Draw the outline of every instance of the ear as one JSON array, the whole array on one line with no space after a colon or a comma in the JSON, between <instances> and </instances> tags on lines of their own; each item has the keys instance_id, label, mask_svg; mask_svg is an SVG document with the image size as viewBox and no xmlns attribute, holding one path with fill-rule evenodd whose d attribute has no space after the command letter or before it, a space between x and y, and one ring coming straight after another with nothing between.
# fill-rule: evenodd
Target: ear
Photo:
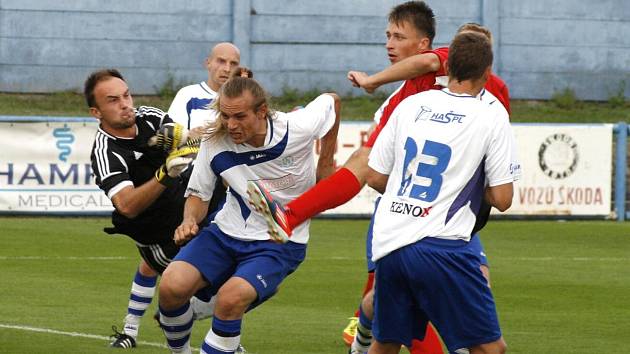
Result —
<instances>
[{"instance_id":1,"label":"ear","mask_svg":"<svg viewBox=\"0 0 630 354\"><path fill-rule=\"evenodd\" d=\"M445 60L443 64L443 68L446 75L447 76L449 75L448 66L448 60Z\"/></svg>"},{"instance_id":2,"label":"ear","mask_svg":"<svg viewBox=\"0 0 630 354\"><path fill-rule=\"evenodd\" d=\"M430 47L430 41L428 37L423 37L420 41L418 45L418 52L421 52L429 49Z\"/></svg>"},{"instance_id":3,"label":"ear","mask_svg":"<svg viewBox=\"0 0 630 354\"><path fill-rule=\"evenodd\" d=\"M204 62L206 69L209 69L210 64L211 60L210 56L206 57L206 58Z\"/></svg>"},{"instance_id":4,"label":"ear","mask_svg":"<svg viewBox=\"0 0 630 354\"><path fill-rule=\"evenodd\" d=\"M258 119L264 119L267 115L268 111L268 107L266 103L263 103L258 109L256 113Z\"/></svg>"},{"instance_id":5,"label":"ear","mask_svg":"<svg viewBox=\"0 0 630 354\"><path fill-rule=\"evenodd\" d=\"M99 121L102 117L102 115L99 109L94 107L90 107L89 110L90 114L97 119L99 119Z\"/></svg>"}]
</instances>

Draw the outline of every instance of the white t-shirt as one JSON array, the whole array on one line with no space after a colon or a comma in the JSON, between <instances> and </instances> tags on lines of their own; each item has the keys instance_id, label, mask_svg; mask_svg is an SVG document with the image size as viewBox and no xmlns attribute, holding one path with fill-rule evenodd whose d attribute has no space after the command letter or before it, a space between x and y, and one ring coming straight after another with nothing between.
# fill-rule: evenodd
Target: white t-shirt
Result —
<instances>
[{"instance_id":1,"label":"white t-shirt","mask_svg":"<svg viewBox=\"0 0 630 354\"><path fill-rule=\"evenodd\" d=\"M274 198L284 204L296 198L315 184L316 176L313 147L313 141L323 137L331 128L335 121L334 99L329 95L321 95L302 109L288 113L276 112L271 120L267 121L267 133L264 146L256 147L246 144L234 144L228 135L216 141L202 143L185 196L194 195L207 202L211 199L216 179L219 174L229 186L224 206L217 214L214 221L223 232L233 237L244 240L268 240L267 227L263 217L258 212L252 211L247 201L247 181L253 180L262 181ZM309 237L307 221L294 229L290 240L299 243L306 243Z\"/></svg>"},{"instance_id":2,"label":"white t-shirt","mask_svg":"<svg viewBox=\"0 0 630 354\"><path fill-rule=\"evenodd\" d=\"M217 93L208 86L206 82L183 87L178 91L169 108L168 114L174 122L178 123L189 129L202 126L216 118L216 111L210 107L216 99Z\"/></svg>"},{"instance_id":3,"label":"white t-shirt","mask_svg":"<svg viewBox=\"0 0 630 354\"><path fill-rule=\"evenodd\" d=\"M369 166L376 171L389 176L387 186L375 214L373 248L373 260L375 261L393 251L426 237L468 241L476 219L475 213L483 197L486 183L491 187L512 182L518 179L520 168L513 152L515 143L510 124L504 109L498 110L472 96L451 93L448 89L426 91L409 97L399 104L388 123L379 136L369 158Z\"/></svg>"}]
</instances>

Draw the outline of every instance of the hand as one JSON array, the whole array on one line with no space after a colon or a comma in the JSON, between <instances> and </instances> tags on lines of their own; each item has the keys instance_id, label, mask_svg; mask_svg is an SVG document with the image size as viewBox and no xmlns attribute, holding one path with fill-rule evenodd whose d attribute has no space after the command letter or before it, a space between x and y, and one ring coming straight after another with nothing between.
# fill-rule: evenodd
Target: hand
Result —
<instances>
[{"instance_id":1,"label":"hand","mask_svg":"<svg viewBox=\"0 0 630 354\"><path fill-rule=\"evenodd\" d=\"M358 71L350 71L347 75L348 80L350 81L354 87L360 87L364 89L368 93L372 93L376 90L377 86L373 85L370 81L370 77L367 73Z\"/></svg>"},{"instance_id":2,"label":"hand","mask_svg":"<svg viewBox=\"0 0 630 354\"><path fill-rule=\"evenodd\" d=\"M155 176L158 182L166 186L172 185L177 177L181 174L184 169L189 166L196 156L199 151L199 145L189 145L187 144L182 147L172 151L167 157L165 162L156 172Z\"/></svg>"},{"instance_id":3,"label":"hand","mask_svg":"<svg viewBox=\"0 0 630 354\"><path fill-rule=\"evenodd\" d=\"M187 242L195 236L196 236L199 231L199 228L197 224L194 220L184 220L181 225L176 228L173 239L176 245L181 246Z\"/></svg>"},{"instance_id":4,"label":"hand","mask_svg":"<svg viewBox=\"0 0 630 354\"><path fill-rule=\"evenodd\" d=\"M184 145L188 139L189 132L183 125L176 123L165 123L156 131L156 135L150 138L148 142L148 146L154 146L164 151L171 151Z\"/></svg>"}]
</instances>

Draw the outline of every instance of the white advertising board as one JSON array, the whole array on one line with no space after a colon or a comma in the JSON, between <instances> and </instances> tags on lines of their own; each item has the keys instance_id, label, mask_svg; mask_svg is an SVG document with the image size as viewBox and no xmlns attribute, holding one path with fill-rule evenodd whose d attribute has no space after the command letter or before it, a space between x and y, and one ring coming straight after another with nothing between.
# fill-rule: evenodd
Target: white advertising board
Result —
<instances>
[{"instance_id":1,"label":"white advertising board","mask_svg":"<svg viewBox=\"0 0 630 354\"><path fill-rule=\"evenodd\" d=\"M112 210L111 202L93 181L89 157L97 123L89 120L77 122L0 122L0 213L20 212L50 214L85 214L106 213ZM612 124L586 125L573 125L515 124L514 128L522 170L521 180L515 183L513 204L507 215L594 215L609 216L611 211L612 157L612 140L613 128ZM340 125L335 162L340 167L366 139L371 122L347 122ZM374 200L379 195L366 185L360 194L347 203L323 214L326 215L343 215L368 216L372 213ZM320 146L315 144L316 153Z\"/></svg>"},{"instance_id":2,"label":"white advertising board","mask_svg":"<svg viewBox=\"0 0 630 354\"><path fill-rule=\"evenodd\" d=\"M522 169L521 179L514 184L514 200L507 214L518 215L599 215L606 216L611 213L612 159L613 124L581 125L574 124L538 125L515 125L514 130L518 146L518 154Z\"/></svg>"},{"instance_id":3,"label":"white advertising board","mask_svg":"<svg viewBox=\"0 0 630 354\"><path fill-rule=\"evenodd\" d=\"M59 213L66 214L86 214L105 213L113 210L111 202L106 196L94 183L90 161L90 153L97 126L97 122L56 122L0 122L0 212L11 212L51 214Z\"/></svg>"}]
</instances>

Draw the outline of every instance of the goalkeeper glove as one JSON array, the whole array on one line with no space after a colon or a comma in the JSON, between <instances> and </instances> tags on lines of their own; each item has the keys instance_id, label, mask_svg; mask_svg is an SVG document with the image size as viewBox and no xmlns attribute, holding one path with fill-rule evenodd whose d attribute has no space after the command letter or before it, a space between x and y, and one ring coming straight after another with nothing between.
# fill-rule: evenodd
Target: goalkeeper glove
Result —
<instances>
[{"instance_id":1,"label":"goalkeeper glove","mask_svg":"<svg viewBox=\"0 0 630 354\"><path fill-rule=\"evenodd\" d=\"M178 123L165 123L156 131L156 135L150 138L148 144L150 146L154 146L166 152L174 150L184 145L187 141L189 131L182 125Z\"/></svg>"},{"instance_id":2,"label":"goalkeeper glove","mask_svg":"<svg viewBox=\"0 0 630 354\"><path fill-rule=\"evenodd\" d=\"M177 178L181 173L194 159L199 151L199 145L186 145L174 150L169 153L164 164L156 170L155 176L158 182L168 187L174 184Z\"/></svg>"}]
</instances>

